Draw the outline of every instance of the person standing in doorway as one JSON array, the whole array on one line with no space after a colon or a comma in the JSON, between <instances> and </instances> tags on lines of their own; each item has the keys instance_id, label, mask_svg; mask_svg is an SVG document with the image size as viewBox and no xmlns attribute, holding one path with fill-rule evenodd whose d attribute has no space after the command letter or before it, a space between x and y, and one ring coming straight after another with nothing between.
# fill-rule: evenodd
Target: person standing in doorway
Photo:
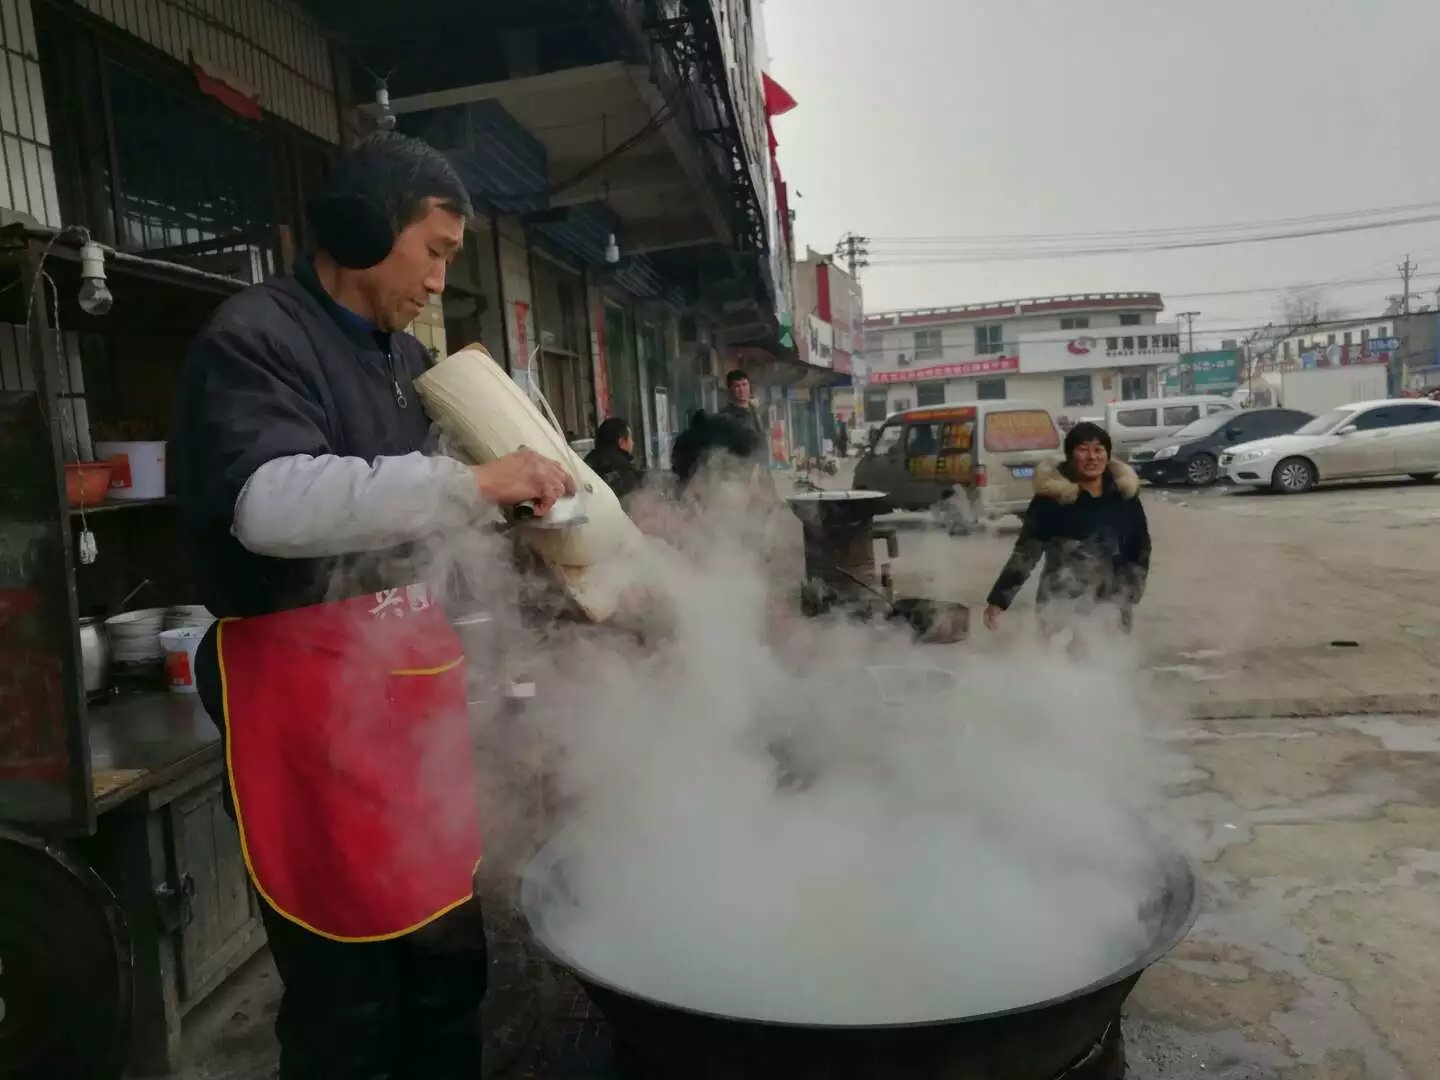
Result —
<instances>
[{"instance_id":1,"label":"person standing in doorway","mask_svg":"<svg viewBox=\"0 0 1440 1080\"><path fill-rule=\"evenodd\" d=\"M476 467L426 453L431 427L413 383L428 367L429 353L405 329L444 286L447 266L461 248L470 207L465 187L443 156L419 141L386 132L365 138L335 164L328 190L309 208L319 247L293 274L252 287L223 303L190 347L182 379L177 434L182 527L205 603L218 618L196 656L196 682L203 704L225 735L227 793L283 990L277 1021L281 1080L468 1080L481 1073L480 1007L486 986L486 943L473 881L481 846L461 644L443 613L425 545L443 532L476 528L487 508L531 501L540 515L574 486L562 465L527 450Z\"/></svg>"},{"instance_id":2,"label":"person standing in doorway","mask_svg":"<svg viewBox=\"0 0 1440 1080\"><path fill-rule=\"evenodd\" d=\"M1034 484L1035 494L1026 511L1022 531L987 600L984 623L993 632L1042 557L1044 562L1037 595L1037 611L1043 632L1052 637L1106 609L1114 609L1125 632L1131 630L1134 609L1144 594L1150 564L1151 544L1146 517L1139 496L1139 478L1128 465L1112 459L1109 433L1095 423L1083 422L1073 426L1064 439L1065 460L1037 468Z\"/></svg>"}]
</instances>

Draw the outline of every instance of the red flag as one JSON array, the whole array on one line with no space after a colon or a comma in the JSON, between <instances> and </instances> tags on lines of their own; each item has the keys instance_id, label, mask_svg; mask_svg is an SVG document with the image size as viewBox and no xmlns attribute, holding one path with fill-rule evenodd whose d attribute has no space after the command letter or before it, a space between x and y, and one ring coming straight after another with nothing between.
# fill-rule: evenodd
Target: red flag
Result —
<instances>
[{"instance_id":1,"label":"red flag","mask_svg":"<svg viewBox=\"0 0 1440 1080\"><path fill-rule=\"evenodd\" d=\"M786 90L767 73L762 73L762 81L764 93L766 114L771 117L783 115L797 107L797 102Z\"/></svg>"}]
</instances>

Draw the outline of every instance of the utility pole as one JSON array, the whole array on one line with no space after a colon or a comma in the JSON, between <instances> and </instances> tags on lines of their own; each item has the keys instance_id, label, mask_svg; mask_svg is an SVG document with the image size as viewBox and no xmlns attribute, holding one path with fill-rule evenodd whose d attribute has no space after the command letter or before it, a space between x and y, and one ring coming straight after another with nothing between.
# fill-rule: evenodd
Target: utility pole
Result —
<instances>
[{"instance_id":1,"label":"utility pole","mask_svg":"<svg viewBox=\"0 0 1440 1080\"><path fill-rule=\"evenodd\" d=\"M1412 263L1408 252L1405 262L1396 268L1402 277L1402 292L1399 297L1400 303L1400 314L1406 316L1410 315L1410 302L1412 298L1411 287L1411 279L1418 266Z\"/></svg>"},{"instance_id":2,"label":"utility pole","mask_svg":"<svg viewBox=\"0 0 1440 1080\"><path fill-rule=\"evenodd\" d=\"M1176 318L1185 320L1187 322L1188 336L1187 353L1194 353L1194 331L1193 327L1194 319L1202 313L1198 311L1181 312Z\"/></svg>"},{"instance_id":3,"label":"utility pole","mask_svg":"<svg viewBox=\"0 0 1440 1080\"><path fill-rule=\"evenodd\" d=\"M850 277L857 281L859 270L869 265L868 259L870 238L852 233L847 233L841 238L836 250L836 256L845 260Z\"/></svg>"},{"instance_id":4,"label":"utility pole","mask_svg":"<svg viewBox=\"0 0 1440 1080\"><path fill-rule=\"evenodd\" d=\"M1188 343L1185 355L1193 356L1188 365L1183 355L1179 364L1179 384L1181 394L1194 393L1194 371L1193 367L1194 339L1193 321L1201 313L1197 311L1179 313L1176 318L1186 320L1188 329Z\"/></svg>"}]
</instances>

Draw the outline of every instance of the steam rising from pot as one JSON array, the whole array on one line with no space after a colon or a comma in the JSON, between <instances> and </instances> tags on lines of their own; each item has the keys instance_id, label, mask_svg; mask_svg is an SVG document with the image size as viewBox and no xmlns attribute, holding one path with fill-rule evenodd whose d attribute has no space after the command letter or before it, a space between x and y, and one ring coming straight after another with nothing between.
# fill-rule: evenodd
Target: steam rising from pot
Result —
<instances>
[{"instance_id":1,"label":"steam rising from pot","mask_svg":"<svg viewBox=\"0 0 1440 1080\"><path fill-rule=\"evenodd\" d=\"M1147 938L1137 909L1154 883L1156 773L1123 648L1106 640L1083 662L1036 644L1004 655L982 655L974 646L933 651L892 632L835 621L798 622L774 633L775 596L763 571L775 552L756 549L764 525L734 518L732 500L722 520L700 516L671 531L681 549L657 548L651 569L655 602L666 615L663 641L580 631L537 641L515 628L507 637L540 691L521 722L487 738L489 769L514 785L541 761L554 774L566 811L541 860L559 860L565 887L549 896L546 935L573 964L627 991L703 1011L763 1019L832 1024L918 1023L1020 1006L1078 989L1136 958ZM486 834L538 828L499 797L487 809Z\"/></svg>"}]
</instances>

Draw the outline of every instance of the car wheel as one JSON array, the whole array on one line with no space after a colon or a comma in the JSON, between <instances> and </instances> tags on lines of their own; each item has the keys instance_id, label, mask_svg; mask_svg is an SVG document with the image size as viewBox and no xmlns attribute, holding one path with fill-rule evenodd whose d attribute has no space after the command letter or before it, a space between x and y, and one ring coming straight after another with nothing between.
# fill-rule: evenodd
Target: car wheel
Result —
<instances>
[{"instance_id":1,"label":"car wheel","mask_svg":"<svg viewBox=\"0 0 1440 1080\"><path fill-rule=\"evenodd\" d=\"M1186 478L1190 486L1199 487L1209 486L1215 482L1218 469L1217 460L1213 455L1206 453L1198 453L1189 462L1186 467Z\"/></svg>"},{"instance_id":2,"label":"car wheel","mask_svg":"<svg viewBox=\"0 0 1440 1080\"><path fill-rule=\"evenodd\" d=\"M1305 459L1296 457L1284 460L1277 466L1272 477L1272 488L1283 494L1296 494L1305 492L1314 487L1317 481L1316 471L1313 465Z\"/></svg>"},{"instance_id":3,"label":"car wheel","mask_svg":"<svg viewBox=\"0 0 1440 1080\"><path fill-rule=\"evenodd\" d=\"M1434 481L1439 474L1427 473L1420 473L1416 474L1410 474L1411 479L1419 483L1429 483Z\"/></svg>"}]
</instances>

